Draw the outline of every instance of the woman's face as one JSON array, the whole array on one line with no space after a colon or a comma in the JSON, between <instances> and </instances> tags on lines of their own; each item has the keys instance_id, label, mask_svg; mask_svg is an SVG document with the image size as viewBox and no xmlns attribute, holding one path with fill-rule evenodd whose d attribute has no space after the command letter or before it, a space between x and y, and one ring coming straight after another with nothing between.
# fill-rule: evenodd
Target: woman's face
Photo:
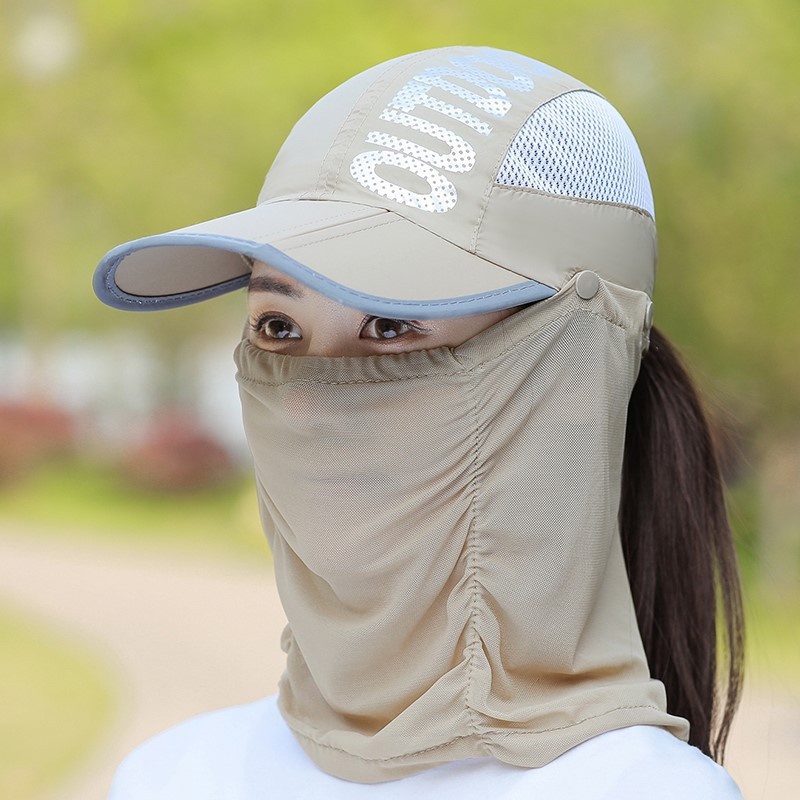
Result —
<instances>
[{"instance_id":1,"label":"woman's face","mask_svg":"<svg viewBox=\"0 0 800 800\"><path fill-rule=\"evenodd\" d=\"M443 320L414 321L377 317L337 303L261 262L254 262L248 294L249 339L252 344L267 351L296 356L361 356L456 346L515 312L514 308L482 314Z\"/></svg>"}]
</instances>

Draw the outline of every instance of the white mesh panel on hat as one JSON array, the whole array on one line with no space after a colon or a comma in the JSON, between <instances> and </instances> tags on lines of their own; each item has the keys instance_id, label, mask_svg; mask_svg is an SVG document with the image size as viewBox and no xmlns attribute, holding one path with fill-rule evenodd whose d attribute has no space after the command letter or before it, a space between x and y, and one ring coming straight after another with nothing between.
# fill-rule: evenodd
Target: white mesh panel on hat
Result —
<instances>
[{"instance_id":1,"label":"white mesh panel on hat","mask_svg":"<svg viewBox=\"0 0 800 800\"><path fill-rule=\"evenodd\" d=\"M643 210L654 217L654 202L645 166L634 136L621 116L608 101L592 92L577 90L560 95L541 106L528 118L513 141L497 175L496 182L503 185L525 187L560 196L630 205Z\"/></svg>"}]
</instances>

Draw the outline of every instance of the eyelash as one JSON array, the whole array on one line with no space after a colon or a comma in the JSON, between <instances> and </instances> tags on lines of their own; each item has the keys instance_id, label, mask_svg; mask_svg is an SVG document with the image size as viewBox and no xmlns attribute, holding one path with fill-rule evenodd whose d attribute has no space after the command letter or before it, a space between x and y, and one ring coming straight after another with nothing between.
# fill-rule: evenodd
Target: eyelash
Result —
<instances>
[{"instance_id":1,"label":"eyelash","mask_svg":"<svg viewBox=\"0 0 800 800\"><path fill-rule=\"evenodd\" d=\"M377 320L385 320L389 322L395 322L407 326L410 329L400 336L404 336L409 333L418 334L428 333L428 329L423 327L416 321L380 317L376 315L365 315L360 324L359 329L359 334L360 338L367 326L371 323ZM389 342L398 337L379 338L367 337L363 337L372 341Z\"/></svg>"},{"instance_id":2,"label":"eyelash","mask_svg":"<svg viewBox=\"0 0 800 800\"><path fill-rule=\"evenodd\" d=\"M417 321L386 318L368 314L363 317L359 326L359 336L363 332L367 325L376 320L384 320L401 323L408 326L410 330L407 332L418 334L427 333L428 329L419 324ZM297 326L295 322L285 315L275 312L265 312L258 317L255 321L250 323L251 330L257 335L264 335L263 328L268 321L274 319L278 319L291 325ZM374 341L392 341L392 338L382 339L374 339L371 337L364 337ZM297 341L296 338L291 341Z\"/></svg>"},{"instance_id":3,"label":"eyelash","mask_svg":"<svg viewBox=\"0 0 800 800\"><path fill-rule=\"evenodd\" d=\"M264 335L263 330L264 326L268 320L274 319L278 319L291 325L299 327L295 322L285 315L274 312L264 312L253 322L250 323L251 330L257 335Z\"/></svg>"}]
</instances>

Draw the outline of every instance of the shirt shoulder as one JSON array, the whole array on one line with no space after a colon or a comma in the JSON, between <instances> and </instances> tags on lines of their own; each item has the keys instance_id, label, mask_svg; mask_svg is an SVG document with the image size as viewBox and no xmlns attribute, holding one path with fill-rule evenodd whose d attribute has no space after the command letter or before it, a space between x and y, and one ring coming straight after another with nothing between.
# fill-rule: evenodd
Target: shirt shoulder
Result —
<instances>
[{"instance_id":1,"label":"shirt shoulder","mask_svg":"<svg viewBox=\"0 0 800 800\"><path fill-rule=\"evenodd\" d=\"M651 726L636 726L606 733L585 743L576 749L585 769L595 776L595 790L603 790L597 796L603 800L638 800L645 795L650 800L742 800L742 796L735 782L725 770L697 748L678 739L666 730Z\"/></svg>"},{"instance_id":2,"label":"shirt shoulder","mask_svg":"<svg viewBox=\"0 0 800 800\"><path fill-rule=\"evenodd\" d=\"M278 716L273 696L252 703L205 713L189 719L149 739L132 751L118 767L108 800L202 800L225 797L229 800L245 800L239 776L251 767L255 747L268 747L271 727Z\"/></svg>"},{"instance_id":3,"label":"shirt shoulder","mask_svg":"<svg viewBox=\"0 0 800 800\"><path fill-rule=\"evenodd\" d=\"M694 747L685 744L661 728L638 726L605 733L575 747L544 767L533 769L515 767L490 758L478 758L446 764L397 781L365 785L340 780L320 771L300 748L279 713L274 696L254 703L199 715L156 736L134 750L118 768L109 800L261 800L324 797L328 800L417 800L421 797L435 797L439 800L514 800L535 797L539 800L642 800L742 800L736 785L726 772Z\"/></svg>"}]
</instances>

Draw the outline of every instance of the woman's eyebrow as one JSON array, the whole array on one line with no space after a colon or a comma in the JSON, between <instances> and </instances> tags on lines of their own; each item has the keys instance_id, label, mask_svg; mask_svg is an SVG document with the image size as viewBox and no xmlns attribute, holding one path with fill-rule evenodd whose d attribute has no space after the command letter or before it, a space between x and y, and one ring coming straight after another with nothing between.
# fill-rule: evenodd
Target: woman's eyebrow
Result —
<instances>
[{"instance_id":1,"label":"woman's eyebrow","mask_svg":"<svg viewBox=\"0 0 800 800\"><path fill-rule=\"evenodd\" d=\"M253 276L248 286L248 292L267 292L274 293L297 299L301 298L305 295L300 288L273 277L265 276Z\"/></svg>"}]
</instances>

